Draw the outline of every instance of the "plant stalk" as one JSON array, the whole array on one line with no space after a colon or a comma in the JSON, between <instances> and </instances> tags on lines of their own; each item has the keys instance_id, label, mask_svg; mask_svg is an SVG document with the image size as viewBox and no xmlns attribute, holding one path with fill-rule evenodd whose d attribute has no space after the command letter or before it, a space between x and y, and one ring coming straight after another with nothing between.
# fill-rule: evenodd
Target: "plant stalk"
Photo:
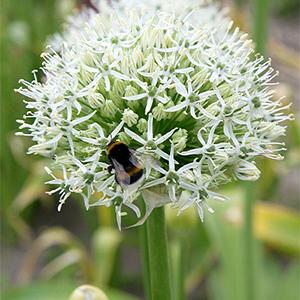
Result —
<instances>
[{"instance_id":1,"label":"plant stalk","mask_svg":"<svg viewBox=\"0 0 300 300\"><path fill-rule=\"evenodd\" d=\"M270 5L269 0L252 0L252 5L251 3L252 8L253 32L254 41L256 44L255 51L263 55L267 54L266 53L266 48L268 37L268 27L270 12Z\"/></svg>"},{"instance_id":2,"label":"plant stalk","mask_svg":"<svg viewBox=\"0 0 300 300\"><path fill-rule=\"evenodd\" d=\"M253 209L255 196L252 182L245 182L245 191L246 193L244 211L245 220L244 227L244 264L245 276L246 296L246 300L252 300L256 299L255 296L255 283L254 276L255 272L254 269L254 247L253 224Z\"/></svg>"},{"instance_id":3,"label":"plant stalk","mask_svg":"<svg viewBox=\"0 0 300 300\"><path fill-rule=\"evenodd\" d=\"M149 257L148 244L148 240L147 225L145 222L143 225L139 226L139 235L140 245L142 260L143 280L144 284L144 288L146 299L150 300L151 298L151 293L150 272ZM144 215L146 210L144 201L140 201L142 202L141 207L141 211Z\"/></svg>"},{"instance_id":4,"label":"plant stalk","mask_svg":"<svg viewBox=\"0 0 300 300\"><path fill-rule=\"evenodd\" d=\"M172 247L171 257L172 265L172 275L173 275L172 279L174 294L174 299L177 300L185 300L185 256L186 236L182 234L178 233L175 241L173 242Z\"/></svg>"},{"instance_id":5,"label":"plant stalk","mask_svg":"<svg viewBox=\"0 0 300 300\"><path fill-rule=\"evenodd\" d=\"M150 283L151 289L151 300L172 300L171 281L168 248L166 226L165 219L164 206L154 209L146 221L147 229L148 250L149 258Z\"/></svg>"}]
</instances>

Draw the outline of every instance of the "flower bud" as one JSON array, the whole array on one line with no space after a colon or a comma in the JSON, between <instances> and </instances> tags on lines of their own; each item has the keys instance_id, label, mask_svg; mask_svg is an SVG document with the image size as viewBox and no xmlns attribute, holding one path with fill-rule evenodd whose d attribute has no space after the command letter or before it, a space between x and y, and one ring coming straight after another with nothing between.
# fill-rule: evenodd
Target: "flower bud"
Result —
<instances>
[{"instance_id":1,"label":"flower bud","mask_svg":"<svg viewBox=\"0 0 300 300\"><path fill-rule=\"evenodd\" d=\"M118 110L117 106L114 104L112 100L106 100L102 108L102 112L103 116L108 117L106 118L110 118L114 116L115 116L115 115Z\"/></svg>"},{"instance_id":2,"label":"flower bud","mask_svg":"<svg viewBox=\"0 0 300 300\"><path fill-rule=\"evenodd\" d=\"M105 100L102 94L94 91L90 91L87 98L88 102L92 108L97 108L102 107Z\"/></svg>"},{"instance_id":3,"label":"flower bud","mask_svg":"<svg viewBox=\"0 0 300 300\"><path fill-rule=\"evenodd\" d=\"M139 116L131 110L129 109L125 109L123 113L123 118L122 118L125 123L130 127L135 124L137 123Z\"/></svg>"},{"instance_id":4,"label":"flower bud","mask_svg":"<svg viewBox=\"0 0 300 300\"><path fill-rule=\"evenodd\" d=\"M187 130L181 128L175 132L172 137L172 141L176 150L179 152L183 151L186 146L187 138L188 138L188 134Z\"/></svg>"},{"instance_id":5,"label":"flower bud","mask_svg":"<svg viewBox=\"0 0 300 300\"><path fill-rule=\"evenodd\" d=\"M145 118L140 118L142 119L139 119L137 126L138 130L142 133L147 131L147 127L148 123L147 120L143 119Z\"/></svg>"},{"instance_id":6,"label":"flower bud","mask_svg":"<svg viewBox=\"0 0 300 300\"><path fill-rule=\"evenodd\" d=\"M233 169L235 176L241 180L254 181L256 181L259 177L261 172L260 171L255 165L254 163L247 161L243 160L240 160L239 162L235 164Z\"/></svg>"},{"instance_id":7,"label":"flower bud","mask_svg":"<svg viewBox=\"0 0 300 300\"><path fill-rule=\"evenodd\" d=\"M82 285L75 289L69 298L69 300L109 300L109 299L105 293L100 289L94 286L90 285Z\"/></svg>"},{"instance_id":8,"label":"flower bud","mask_svg":"<svg viewBox=\"0 0 300 300\"><path fill-rule=\"evenodd\" d=\"M167 116L167 112L164 111L164 107L162 103L159 103L155 108L154 106L153 112L153 116L155 119L159 121L166 118Z\"/></svg>"}]
</instances>

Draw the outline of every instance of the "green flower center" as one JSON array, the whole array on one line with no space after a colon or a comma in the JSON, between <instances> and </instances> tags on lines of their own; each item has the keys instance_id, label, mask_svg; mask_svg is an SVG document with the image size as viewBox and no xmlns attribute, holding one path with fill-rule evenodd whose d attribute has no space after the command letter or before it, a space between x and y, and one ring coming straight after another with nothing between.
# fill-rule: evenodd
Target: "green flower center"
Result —
<instances>
[{"instance_id":1,"label":"green flower center","mask_svg":"<svg viewBox=\"0 0 300 300\"><path fill-rule=\"evenodd\" d=\"M156 150L157 148L157 146L153 140L151 140L147 141L147 143L145 144L145 148L151 150Z\"/></svg>"},{"instance_id":2,"label":"green flower center","mask_svg":"<svg viewBox=\"0 0 300 300\"><path fill-rule=\"evenodd\" d=\"M167 72L168 70L170 74L173 74L175 72L175 68L172 66L168 66L167 64L164 68L164 72L165 70Z\"/></svg>"},{"instance_id":3,"label":"green flower center","mask_svg":"<svg viewBox=\"0 0 300 300\"><path fill-rule=\"evenodd\" d=\"M110 70L109 69L109 65L104 63L102 66L102 68L106 71Z\"/></svg>"},{"instance_id":4,"label":"green flower center","mask_svg":"<svg viewBox=\"0 0 300 300\"><path fill-rule=\"evenodd\" d=\"M85 173L83 177L84 177L86 185L87 184L91 184L94 180L94 175L90 173Z\"/></svg>"},{"instance_id":5,"label":"green flower center","mask_svg":"<svg viewBox=\"0 0 300 300\"><path fill-rule=\"evenodd\" d=\"M206 151L211 153L214 152L215 152L215 146L213 145L209 147Z\"/></svg>"},{"instance_id":6,"label":"green flower center","mask_svg":"<svg viewBox=\"0 0 300 300\"><path fill-rule=\"evenodd\" d=\"M174 171L169 171L168 175L166 177L166 182L169 184L179 184L179 180L180 178L178 174Z\"/></svg>"},{"instance_id":7,"label":"green flower center","mask_svg":"<svg viewBox=\"0 0 300 300\"><path fill-rule=\"evenodd\" d=\"M239 155L240 159L241 157L242 159L247 157L248 155L247 154L250 150L246 147L244 146L240 148L241 154Z\"/></svg>"},{"instance_id":8,"label":"green flower center","mask_svg":"<svg viewBox=\"0 0 300 300\"><path fill-rule=\"evenodd\" d=\"M260 101L258 97L254 97L251 101L253 103L254 107L255 108L259 108L261 105Z\"/></svg>"},{"instance_id":9,"label":"green flower center","mask_svg":"<svg viewBox=\"0 0 300 300\"><path fill-rule=\"evenodd\" d=\"M64 127L68 127L70 124L71 123L65 120L62 120L60 125L61 127L60 126L61 131L65 132L68 130Z\"/></svg>"},{"instance_id":10,"label":"green flower center","mask_svg":"<svg viewBox=\"0 0 300 300\"><path fill-rule=\"evenodd\" d=\"M219 62L217 64L217 68L224 69L225 67L225 65Z\"/></svg>"},{"instance_id":11,"label":"green flower center","mask_svg":"<svg viewBox=\"0 0 300 300\"><path fill-rule=\"evenodd\" d=\"M72 186L68 185L65 185L63 182L61 185L61 189L66 193L70 191L70 187Z\"/></svg>"},{"instance_id":12,"label":"green flower center","mask_svg":"<svg viewBox=\"0 0 300 300\"><path fill-rule=\"evenodd\" d=\"M123 200L124 199L120 196L116 196L118 197L114 198L114 200L113 204L116 206L120 206L122 204Z\"/></svg>"},{"instance_id":13,"label":"green flower center","mask_svg":"<svg viewBox=\"0 0 300 300\"><path fill-rule=\"evenodd\" d=\"M207 199L208 198L208 194L206 190L202 189L200 191L199 189L200 198L203 199Z\"/></svg>"},{"instance_id":14,"label":"green flower center","mask_svg":"<svg viewBox=\"0 0 300 300\"><path fill-rule=\"evenodd\" d=\"M224 114L228 116L232 115L233 111L232 107L230 105L226 105L224 109Z\"/></svg>"},{"instance_id":15,"label":"green flower center","mask_svg":"<svg viewBox=\"0 0 300 300\"><path fill-rule=\"evenodd\" d=\"M155 87L150 86L152 87L149 87L149 91L148 94L150 97L154 97L156 95L158 88L154 86Z\"/></svg>"},{"instance_id":16,"label":"green flower center","mask_svg":"<svg viewBox=\"0 0 300 300\"><path fill-rule=\"evenodd\" d=\"M113 44L117 44L118 42L118 37L114 37L112 38L111 39L111 43Z\"/></svg>"},{"instance_id":17,"label":"green flower center","mask_svg":"<svg viewBox=\"0 0 300 300\"><path fill-rule=\"evenodd\" d=\"M191 95L187 98L191 101L189 102L196 102L200 100L200 97L195 93L191 93Z\"/></svg>"}]
</instances>

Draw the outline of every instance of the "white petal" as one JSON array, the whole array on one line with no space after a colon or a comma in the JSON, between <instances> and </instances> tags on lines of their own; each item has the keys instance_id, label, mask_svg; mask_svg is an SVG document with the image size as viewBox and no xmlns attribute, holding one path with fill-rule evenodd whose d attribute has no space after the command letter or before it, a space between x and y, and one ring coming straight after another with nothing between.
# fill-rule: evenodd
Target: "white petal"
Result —
<instances>
[{"instance_id":1,"label":"white petal","mask_svg":"<svg viewBox=\"0 0 300 300\"><path fill-rule=\"evenodd\" d=\"M149 114L148 113L150 110L152 106L153 100L154 99L149 97L147 101L147 104L145 110L145 114Z\"/></svg>"},{"instance_id":2,"label":"white petal","mask_svg":"<svg viewBox=\"0 0 300 300\"><path fill-rule=\"evenodd\" d=\"M158 147L155 151L156 155L157 154L164 159L168 161L169 159L169 155L160 149Z\"/></svg>"},{"instance_id":3,"label":"white petal","mask_svg":"<svg viewBox=\"0 0 300 300\"><path fill-rule=\"evenodd\" d=\"M49 140L43 144L53 144L59 141L62 136L63 136L63 132L60 132L60 133L50 140Z\"/></svg>"},{"instance_id":4,"label":"white petal","mask_svg":"<svg viewBox=\"0 0 300 300\"><path fill-rule=\"evenodd\" d=\"M203 154L203 153L205 149L203 148L196 148L198 149L194 149L186 151L181 152L178 154L185 156L192 155L196 155Z\"/></svg>"},{"instance_id":5,"label":"white petal","mask_svg":"<svg viewBox=\"0 0 300 300\"><path fill-rule=\"evenodd\" d=\"M158 95L154 97L162 103L165 104L168 102L168 99L165 98Z\"/></svg>"},{"instance_id":6,"label":"white petal","mask_svg":"<svg viewBox=\"0 0 300 300\"><path fill-rule=\"evenodd\" d=\"M144 94L140 94L131 96L123 97L123 99L128 100L138 100L148 96L148 94L146 93L142 93Z\"/></svg>"},{"instance_id":7,"label":"white petal","mask_svg":"<svg viewBox=\"0 0 300 300\"><path fill-rule=\"evenodd\" d=\"M130 80L131 79L127 76L121 73L117 72L113 70L110 71L111 75L113 75L120 79L126 80Z\"/></svg>"},{"instance_id":8,"label":"white petal","mask_svg":"<svg viewBox=\"0 0 300 300\"><path fill-rule=\"evenodd\" d=\"M186 68L180 69L177 70L177 68L174 72L174 73L178 73L183 74L189 73L194 71L194 68L190 67Z\"/></svg>"},{"instance_id":9,"label":"white petal","mask_svg":"<svg viewBox=\"0 0 300 300\"><path fill-rule=\"evenodd\" d=\"M177 131L177 127L173 129L172 130L165 134L161 137L154 141L156 145L158 145L163 142L167 140L174 132L176 129Z\"/></svg>"},{"instance_id":10,"label":"white petal","mask_svg":"<svg viewBox=\"0 0 300 300\"><path fill-rule=\"evenodd\" d=\"M208 193L209 197L210 197L217 200L224 201L228 201L232 202L232 200L231 199L227 197L211 191L208 191Z\"/></svg>"},{"instance_id":11,"label":"white petal","mask_svg":"<svg viewBox=\"0 0 300 300\"><path fill-rule=\"evenodd\" d=\"M110 138L114 138L118 133L121 129L124 124L124 121L122 120L115 129L111 132L110 136L112 137Z\"/></svg>"},{"instance_id":12,"label":"white petal","mask_svg":"<svg viewBox=\"0 0 300 300\"><path fill-rule=\"evenodd\" d=\"M161 184L163 184L165 182L165 178L163 177L155 180L151 180L153 181L148 182L141 187L141 189L144 189L154 186Z\"/></svg>"},{"instance_id":13,"label":"white petal","mask_svg":"<svg viewBox=\"0 0 300 300\"><path fill-rule=\"evenodd\" d=\"M131 203L124 203L124 205L125 205L132 209L135 213L138 218L140 218L141 214L139 208L135 205Z\"/></svg>"},{"instance_id":14,"label":"white petal","mask_svg":"<svg viewBox=\"0 0 300 300\"><path fill-rule=\"evenodd\" d=\"M131 137L133 139L144 145L146 144L146 141L135 133L127 128L124 128L125 133Z\"/></svg>"},{"instance_id":15,"label":"white petal","mask_svg":"<svg viewBox=\"0 0 300 300\"><path fill-rule=\"evenodd\" d=\"M188 95L187 91L184 85L175 77L174 76L174 80L176 83L176 92L184 97L187 97Z\"/></svg>"},{"instance_id":16,"label":"white petal","mask_svg":"<svg viewBox=\"0 0 300 300\"><path fill-rule=\"evenodd\" d=\"M148 126L147 139L149 140L153 140L153 116L150 112L148 119Z\"/></svg>"},{"instance_id":17,"label":"white petal","mask_svg":"<svg viewBox=\"0 0 300 300\"><path fill-rule=\"evenodd\" d=\"M105 138L103 130L101 126L97 123L93 123L91 126L91 128L95 127L97 130L101 138Z\"/></svg>"},{"instance_id":18,"label":"white petal","mask_svg":"<svg viewBox=\"0 0 300 300\"><path fill-rule=\"evenodd\" d=\"M175 170L174 155L174 145L172 142L171 147L169 162L169 170L173 170L173 171Z\"/></svg>"},{"instance_id":19,"label":"white petal","mask_svg":"<svg viewBox=\"0 0 300 300\"><path fill-rule=\"evenodd\" d=\"M81 111L81 107L80 103L76 100L75 99L74 104L77 110L77 116Z\"/></svg>"},{"instance_id":20,"label":"white petal","mask_svg":"<svg viewBox=\"0 0 300 300\"><path fill-rule=\"evenodd\" d=\"M203 201L197 203L197 210L200 218L203 223L204 216L203 211L203 207L202 202Z\"/></svg>"},{"instance_id":21,"label":"white petal","mask_svg":"<svg viewBox=\"0 0 300 300\"><path fill-rule=\"evenodd\" d=\"M184 101L179 104L174 106L167 109L164 109L165 112L175 112L180 110L188 106L189 105L189 101L187 100Z\"/></svg>"},{"instance_id":22,"label":"white petal","mask_svg":"<svg viewBox=\"0 0 300 300\"><path fill-rule=\"evenodd\" d=\"M96 110L94 111L88 115L86 116L75 119L71 122L70 121L70 125L74 126L78 124L86 121L92 117L96 112Z\"/></svg>"},{"instance_id":23,"label":"white petal","mask_svg":"<svg viewBox=\"0 0 300 300\"><path fill-rule=\"evenodd\" d=\"M82 172L86 173L87 172L87 168L76 158L68 153L68 155L76 165L80 168Z\"/></svg>"}]
</instances>

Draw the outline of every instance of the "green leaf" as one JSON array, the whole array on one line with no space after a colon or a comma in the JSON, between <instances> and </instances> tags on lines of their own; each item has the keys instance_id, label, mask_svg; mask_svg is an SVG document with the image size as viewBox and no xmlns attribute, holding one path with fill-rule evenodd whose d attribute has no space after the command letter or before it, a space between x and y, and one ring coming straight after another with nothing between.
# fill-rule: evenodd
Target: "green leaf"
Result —
<instances>
[{"instance_id":1,"label":"green leaf","mask_svg":"<svg viewBox=\"0 0 300 300\"><path fill-rule=\"evenodd\" d=\"M255 233L258 238L262 240L269 246L284 253L287 253L295 255L299 255L300 251L300 242L299 227L300 221L299 214L293 210L280 205L265 202L261 202L256 205L254 212L254 227Z\"/></svg>"},{"instance_id":2,"label":"green leaf","mask_svg":"<svg viewBox=\"0 0 300 300\"><path fill-rule=\"evenodd\" d=\"M123 235L115 228L105 227L100 227L94 234L92 238L92 250L94 259L96 276L95 274L95 283L102 287L106 287L110 281L112 273L116 260L117 251L123 239Z\"/></svg>"},{"instance_id":3,"label":"green leaf","mask_svg":"<svg viewBox=\"0 0 300 300\"><path fill-rule=\"evenodd\" d=\"M209 289L212 299L233 300L247 299L248 292L247 285L247 271L245 267L245 248L246 250L244 231L244 225L245 219L243 207L245 199L245 191L235 188L231 193L227 190L227 195L234 201L222 203L214 202L209 205L215 210L215 215L207 214L205 216L204 225L207 230L208 235L218 258L218 266L213 269L209 278L210 289ZM256 299L267 299L262 297L264 290L266 286L261 284L260 274L266 274L264 268L264 257L263 248L255 238L252 245L252 259L254 274L253 292Z\"/></svg>"},{"instance_id":4,"label":"green leaf","mask_svg":"<svg viewBox=\"0 0 300 300\"><path fill-rule=\"evenodd\" d=\"M60 256L56 258L42 270L42 276L53 276L64 268L77 262L80 264L81 270L87 279L92 275L92 267L89 263L89 256L84 246L78 238L66 229L59 227L51 227L43 232L32 244L25 258L22 266L20 269L18 276L18 282L25 283L29 283L32 278L38 262L41 256L52 247L57 246L61 248L64 252L62 259ZM64 264L58 262L64 258Z\"/></svg>"},{"instance_id":5,"label":"green leaf","mask_svg":"<svg viewBox=\"0 0 300 300\"><path fill-rule=\"evenodd\" d=\"M273 300L279 300L283 299L288 300L298 299L300 294L300 289L299 282L300 278L299 265L299 261L295 261L288 269L281 273L280 280L281 283L278 288L277 292L276 297L273 298Z\"/></svg>"},{"instance_id":6,"label":"green leaf","mask_svg":"<svg viewBox=\"0 0 300 300\"><path fill-rule=\"evenodd\" d=\"M51 280L49 281L35 281L28 285L19 287L14 286L9 289L1 293L1 299L10 300L67 300L73 291L78 285L74 282L66 280ZM131 295L115 289L108 289L104 291L110 300L140 300L140 299Z\"/></svg>"},{"instance_id":7,"label":"green leaf","mask_svg":"<svg viewBox=\"0 0 300 300\"><path fill-rule=\"evenodd\" d=\"M71 294L73 290L77 287L75 283L63 281L38 281L28 285L19 287L15 287L15 286L10 289L5 291L2 295L3 299L10 300L66 300Z\"/></svg>"}]
</instances>

